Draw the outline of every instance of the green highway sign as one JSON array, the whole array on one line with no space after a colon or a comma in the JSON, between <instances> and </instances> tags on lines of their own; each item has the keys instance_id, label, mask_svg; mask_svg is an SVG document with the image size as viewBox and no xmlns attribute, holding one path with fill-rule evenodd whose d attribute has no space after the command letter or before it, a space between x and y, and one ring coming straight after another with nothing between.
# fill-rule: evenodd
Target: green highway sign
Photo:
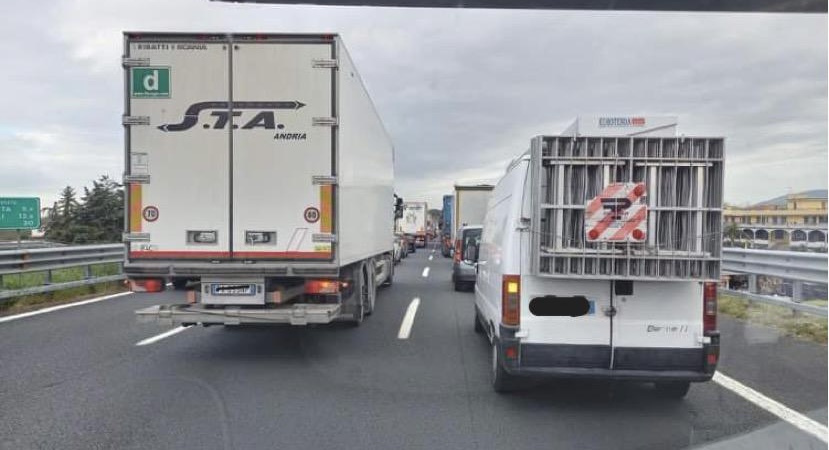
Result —
<instances>
[{"instance_id":1,"label":"green highway sign","mask_svg":"<svg viewBox=\"0 0 829 450\"><path fill-rule=\"evenodd\" d=\"M170 98L170 67L135 67L131 69L131 98Z\"/></svg>"},{"instance_id":2,"label":"green highway sign","mask_svg":"<svg viewBox=\"0 0 829 450\"><path fill-rule=\"evenodd\" d=\"M28 197L27 198L15 197L0 197L0 229L37 229L41 227L40 212L40 199Z\"/></svg>"}]
</instances>

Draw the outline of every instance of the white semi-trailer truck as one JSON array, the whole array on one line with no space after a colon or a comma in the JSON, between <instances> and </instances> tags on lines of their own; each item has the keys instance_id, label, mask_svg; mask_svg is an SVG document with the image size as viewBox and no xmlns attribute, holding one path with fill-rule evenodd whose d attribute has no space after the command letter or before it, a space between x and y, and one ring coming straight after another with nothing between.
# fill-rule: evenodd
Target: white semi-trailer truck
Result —
<instances>
[{"instance_id":1,"label":"white semi-trailer truck","mask_svg":"<svg viewBox=\"0 0 829 450\"><path fill-rule=\"evenodd\" d=\"M428 207L427 202L403 202L403 216L400 222L401 231L410 239L412 252L417 247L426 247L427 241L427 219L426 219Z\"/></svg>"},{"instance_id":2,"label":"white semi-trailer truck","mask_svg":"<svg viewBox=\"0 0 829 450\"><path fill-rule=\"evenodd\" d=\"M167 323L202 324L288 323L298 325L346 320L358 324L373 311L377 286L392 279L393 231L390 226L394 213L388 202L393 196L393 146L341 38L333 34L203 34L126 32L124 36L126 232L125 272L134 291L156 292L164 289L168 280L181 292L180 302L137 310L139 318Z\"/></svg>"}]
</instances>

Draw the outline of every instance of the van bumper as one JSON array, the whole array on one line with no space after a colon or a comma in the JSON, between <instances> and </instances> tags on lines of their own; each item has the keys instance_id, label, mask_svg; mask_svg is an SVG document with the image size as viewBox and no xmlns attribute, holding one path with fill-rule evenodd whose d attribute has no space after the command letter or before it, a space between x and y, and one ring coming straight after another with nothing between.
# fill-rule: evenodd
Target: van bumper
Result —
<instances>
[{"instance_id":1,"label":"van bumper","mask_svg":"<svg viewBox=\"0 0 829 450\"><path fill-rule=\"evenodd\" d=\"M580 378L649 381L680 381L701 382L708 381L713 377L719 355L719 334L711 336L711 343L695 349L675 348L651 349L647 348L629 349L616 349L614 368L610 368L610 348L606 346L572 346L552 344L522 344L519 340L507 338L498 340L498 350L505 369L510 375L546 378ZM517 355L511 359L507 355ZM637 360L637 353L641 359Z\"/></svg>"}]
</instances>

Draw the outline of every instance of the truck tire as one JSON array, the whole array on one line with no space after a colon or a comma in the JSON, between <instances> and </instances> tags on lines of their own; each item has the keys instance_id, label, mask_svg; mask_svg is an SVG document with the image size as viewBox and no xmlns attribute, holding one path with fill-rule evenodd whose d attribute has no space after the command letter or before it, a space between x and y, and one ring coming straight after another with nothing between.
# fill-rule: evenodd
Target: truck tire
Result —
<instances>
[{"instance_id":1,"label":"truck tire","mask_svg":"<svg viewBox=\"0 0 829 450\"><path fill-rule=\"evenodd\" d=\"M662 397L673 399L683 399L687 394L690 387L690 382L686 381L673 381L669 382L658 382L654 384L658 394Z\"/></svg>"},{"instance_id":2,"label":"truck tire","mask_svg":"<svg viewBox=\"0 0 829 450\"><path fill-rule=\"evenodd\" d=\"M382 285L385 286L389 286L393 285L393 280L395 268L394 270L394 265L393 263L390 267L390 271L388 276L386 280L384 281Z\"/></svg>"},{"instance_id":3,"label":"truck tire","mask_svg":"<svg viewBox=\"0 0 829 450\"><path fill-rule=\"evenodd\" d=\"M478 334L484 334L485 330L481 322L481 317L477 309L476 307L474 321L475 321L474 326L474 331Z\"/></svg>"},{"instance_id":4,"label":"truck tire","mask_svg":"<svg viewBox=\"0 0 829 450\"><path fill-rule=\"evenodd\" d=\"M354 269L354 288L351 300L349 301L353 304L349 306L353 309L352 317L348 322L355 327L357 327L361 325L365 317L366 307L368 293L370 292L370 284L367 283L365 265L361 264Z\"/></svg>"},{"instance_id":5,"label":"truck tire","mask_svg":"<svg viewBox=\"0 0 829 450\"><path fill-rule=\"evenodd\" d=\"M375 303L378 287L376 282L375 265L373 261L366 266L366 274L367 284L369 288L368 295L364 308L364 315L368 316L372 314L374 310Z\"/></svg>"},{"instance_id":6,"label":"truck tire","mask_svg":"<svg viewBox=\"0 0 829 450\"><path fill-rule=\"evenodd\" d=\"M511 375L504 369L498 349L497 339L494 339L492 345L492 356L491 379L492 386L495 392L500 393L507 393L516 390L516 381L515 377Z\"/></svg>"}]
</instances>

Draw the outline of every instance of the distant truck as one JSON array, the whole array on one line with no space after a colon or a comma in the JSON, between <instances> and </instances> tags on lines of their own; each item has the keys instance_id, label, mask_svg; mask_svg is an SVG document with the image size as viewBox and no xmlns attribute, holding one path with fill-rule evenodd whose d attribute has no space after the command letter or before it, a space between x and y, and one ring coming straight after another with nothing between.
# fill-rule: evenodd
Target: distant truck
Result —
<instances>
[{"instance_id":1,"label":"distant truck","mask_svg":"<svg viewBox=\"0 0 829 450\"><path fill-rule=\"evenodd\" d=\"M425 247L428 241L427 234L427 214L428 208L426 202L403 202L403 216L400 222L401 231L412 241L412 251L416 247Z\"/></svg>"},{"instance_id":2,"label":"distant truck","mask_svg":"<svg viewBox=\"0 0 829 450\"><path fill-rule=\"evenodd\" d=\"M443 198L442 218L441 220L442 224L440 232L441 242L441 252L444 257L450 257L453 246L452 236L453 232L453 219L452 221L454 200L453 195L444 195Z\"/></svg>"},{"instance_id":3,"label":"distant truck","mask_svg":"<svg viewBox=\"0 0 829 450\"><path fill-rule=\"evenodd\" d=\"M393 208L389 208L394 179L392 143L338 34L205 34L128 32L124 34L126 176L126 259L124 269L133 291L162 292L168 279L182 293L177 304L159 305L137 311L138 318L168 324L304 324L348 321L358 325L374 310L377 287L393 278Z\"/></svg>"},{"instance_id":4,"label":"distant truck","mask_svg":"<svg viewBox=\"0 0 829 450\"><path fill-rule=\"evenodd\" d=\"M452 280L455 291L462 291L466 287L473 287L476 279L476 270L473 262L465 258L466 252L469 244L479 242L481 233L481 227L486 212L487 204L494 186L485 184L471 185L459 185L455 185L452 242L454 242Z\"/></svg>"},{"instance_id":5,"label":"distant truck","mask_svg":"<svg viewBox=\"0 0 829 450\"><path fill-rule=\"evenodd\" d=\"M529 151L514 161L496 187L487 207L480 247L471 246L463 256L477 268L474 330L487 335L492 347L491 383L497 392L513 389L521 376L580 377L654 381L658 392L672 398L683 398L692 382L711 380L719 360L720 336L717 326L717 283L720 277L723 193L724 138L677 137L669 119L613 117L580 120L576 131L557 136L540 136L532 139Z\"/></svg>"}]
</instances>

